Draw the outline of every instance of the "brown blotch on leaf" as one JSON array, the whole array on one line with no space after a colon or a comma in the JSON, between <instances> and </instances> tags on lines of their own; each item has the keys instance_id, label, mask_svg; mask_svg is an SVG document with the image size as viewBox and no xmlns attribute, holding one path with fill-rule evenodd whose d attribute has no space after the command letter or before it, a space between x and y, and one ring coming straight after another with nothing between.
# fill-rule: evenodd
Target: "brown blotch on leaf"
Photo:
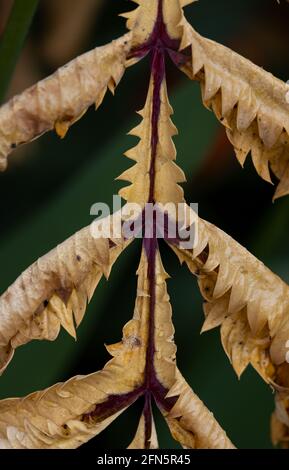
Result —
<instances>
[{"instance_id":1,"label":"brown blotch on leaf","mask_svg":"<svg viewBox=\"0 0 289 470\"><path fill-rule=\"evenodd\" d=\"M58 289L57 288L56 294L58 295L65 305L67 304L69 299L71 295L71 289L67 289L62 288Z\"/></svg>"}]
</instances>

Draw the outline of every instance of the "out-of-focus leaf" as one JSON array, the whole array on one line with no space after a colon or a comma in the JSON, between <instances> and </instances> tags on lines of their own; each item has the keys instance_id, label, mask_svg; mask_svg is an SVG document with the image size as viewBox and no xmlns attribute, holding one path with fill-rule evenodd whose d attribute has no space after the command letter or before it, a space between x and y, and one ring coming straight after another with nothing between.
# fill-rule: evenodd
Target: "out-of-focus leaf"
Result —
<instances>
[{"instance_id":1,"label":"out-of-focus leaf","mask_svg":"<svg viewBox=\"0 0 289 470\"><path fill-rule=\"evenodd\" d=\"M62 0L60 3L59 0L47 0L44 2L44 9L47 22L47 31L40 47L42 58L51 66L57 68L70 60L79 53L81 48L89 36L92 28L94 24L100 25L100 13L105 3L104 0L87 0L83 1L75 0Z\"/></svg>"}]
</instances>

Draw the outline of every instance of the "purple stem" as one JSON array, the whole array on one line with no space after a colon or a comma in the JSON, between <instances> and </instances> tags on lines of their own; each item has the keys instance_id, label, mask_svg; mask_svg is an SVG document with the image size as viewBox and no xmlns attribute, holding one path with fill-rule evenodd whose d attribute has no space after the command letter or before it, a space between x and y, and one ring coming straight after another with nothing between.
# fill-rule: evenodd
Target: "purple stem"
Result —
<instances>
[{"instance_id":1,"label":"purple stem","mask_svg":"<svg viewBox=\"0 0 289 470\"><path fill-rule=\"evenodd\" d=\"M174 49L178 47L178 42L171 40L167 33L163 18L162 0L159 0L157 21L149 43L153 55L152 59L151 72L153 80L153 103L151 121L151 127L152 131L151 140L151 164L149 173L150 179L150 187L148 203L155 203L154 195L155 187L155 169L159 139L159 120L161 108L161 88L165 78L165 57L166 49L169 47ZM144 238L143 244L147 257L148 266L149 292L149 326L145 376L146 394L146 400L152 395L159 406L167 410L171 408L174 404L164 398L168 392L158 380L154 365L155 349L155 337L154 339L155 327L156 291L156 259L159 249L157 236L156 215L155 210L153 213L153 226L152 233L150 238Z\"/></svg>"},{"instance_id":2,"label":"purple stem","mask_svg":"<svg viewBox=\"0 0 289 470\"><path fill-rule=\"evenodd\" d=\"M149 449L150 448L150 444L152 433L152 410L151 397L151 393L146 391L145 396L145 403L143 411L145 427L145 449Z\"/></svg>"},{"instance_id":3,"label":"purple stem","mask_svg":"<svg viewBox=\"0 0 289 470\"><path fill-rule=\"evenodd\" d=\"M153 88L154 86L153 95L153 105L151 121L152 136L151 137L151 164L149 173L150 179L150 185L149 198L148 203L155 203L154 195L155 187L155 168L157 153L157 149L159 141L159 137L158 126L160 113L161 103L161 90L162 84L165 78L165 63L164 50L162 46L156 46L153 55L152 66Z\"/></svg>"},{"instance_id":4,"label":"purple stem","mask_svg":"<svg viewBox=\"0 0 289 470\"><path fill-rule=\"evenodd\" d=\"M145 403L143 412L145 421L145 447L149 447L152 428L152 413L151 402L152 396L160 409L169 412L176 402L177 397L165 398L168 391L159 381L154 367L155 345L155 340L154 336L155 330L156 288L156 260L159 249L157 236L156 215L154 210L152 236L143 239L143 244L147 258L148 265L149 293L149 326L146 359L145 379L143 385L125 395L111 395L106 402L96 406L94 411L83 416L83 420L90 420L99 421L110 416L134 403L140 396L144 395ZM149 172L150 182L149 198L148 203L155 203L154 195L155 189L155 169L159 139L159 121L161 106L161 87L165 78L165 56L167 52L177 66L185 62L190 58L179 52L180 41L169 38L163 18L163 9L162 0L159 0L157 20L153 31L147 43L132 52L132 57L142 57L152 52L151 72L153 80L153 106L151 120L151 163Z\"/></svg>"}]
</instances>

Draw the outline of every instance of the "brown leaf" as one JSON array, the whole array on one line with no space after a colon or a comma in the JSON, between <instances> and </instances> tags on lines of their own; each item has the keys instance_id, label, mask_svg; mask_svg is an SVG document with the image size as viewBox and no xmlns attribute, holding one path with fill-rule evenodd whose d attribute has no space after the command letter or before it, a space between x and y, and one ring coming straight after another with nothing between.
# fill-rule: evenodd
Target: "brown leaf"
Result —
<instances>
[{"instance_id":1,"label":"brown leaf","mask_svg":"<svg viewBox=\"0 0 289 470\"><path fill-rule=\"evenodd\" d=\"M192 79L200 80L201 84L204 103L208 108L212 108L220 122L226 127L228 137L234 147L239 162L243 165L249 152L251 152L254 165L258 173L264 180L271 182L269 167L280 181L274 197L276 198L289 194L289 103L287 98L289 89L287 84L272 75L226 47L203 37L194 30L187 22L183 21L184 33L182 47L192 47L192 62L186 64L183 68L184 72Z\"/></svg>"},{"instance_id":2,"label":"brown leaf","mask_svg":"<svg viewBox=\"0 0 289 470\"><path fill-rule=\"evenodd\" d=\"M126 324L123 330L122 342L106 347L113 357L101 371L86 377L77 377L64 384L58 384L44 391L35 393L23 399L10 399L0 401L0 448L76 448L96 435L112 422L119 414L141 396L147 390L146 377L147 352L148 342L151 338L149 329L150 303L150 284L148 278L148 265L145 250L143 252L138 273L139 277L136 304L133 319ZM172 339L174 330L171 321L171 309L165 283L166 276L158 253L156 263L156 286L155 330L154 334L156 351L153 360L157 378L163 386L169 389L174 381L175 373L175 355L176 349ZM137 435L131 446L135 447L143 444L143 420L141 420ZM153 425L150 440L152 448L158 446Z\"/></svg>"},{"instance_id":3,"label":"brown leaf","mask_svg":"<svg viewBox=\"0 0 289 470\"><path fill-rule=\"evenodd\" d=\"M21 144L29 142L46 132L55 128L60 137L64 137L70 126L81 117L93 103L99 107L108 88L113 90L123 76L126 65L126 59L131 47L131 34L129 33L105 46L99 47L77 58L58 70L54 74L13 98L6 104L0 108L0 170L5 170L7 163L7 158L14 148Z\"/></svg>"},{"instance_id":4,"label":"brown leaf","mask_svg":"<svg viewBox=\"0 0 289 470\"><path fill-rule=\"evenodd\" d=\"M154 297L154 308L152 312L151 300L152 292L151 280L148 274L148 260L144 248L138 270L138 280L137 295L134 318L130 324L129 322L127 337L130 342L142 345L142 353L145 355L137 361L142 364L141 368L144 372L147 359L146 354L149 341L153 341L155 353L153 357L149 358L150 366L153 366L158 382L167 390L171 387L175 376L175 363L176 347L173 340L174 332L174 328L172 322L172 310L169 296L167 292L166 280L168 276L163 267L159 252L156 253L155 280L153 289ZM150 332L150 319L153 315L154 330ZM108 351L113 354L111 346ZM129 364L132 364L132 359Z\"/></svg>"},{"instance_id":5,"label":"brown leaf","mask_svg":"<svg viewBox=\"0 0 289 470\"><path fill-rule=\"evenodd\" d=\"M288 193L288 105L286 98L288 86L223 46L203 38L186 22L182 9L191 0L135 0L139 7L126 15L131 32L111 44L95 50L77 59L51 77L25 92L0 109L0 166L5 167L8 153L19 144L24 143L53 128L63 137L71 124L77 120L93 102L100 104L108 87L113 90L123 75L125 68L153 51L153 57L150 84L146 104L140 113L144 121L130 133L140 138L138 145L125 154L137 163L119 177L132 184L119 192L127 202L139 204L137 218L146 226L142 211L147 203L165 204L169 223L177 203L181 203L182 215L176 221L197 220L184 201L183 190L177 185L185 180L184 174L175 163L176 153L172 138L177 132L171 121L172 110L167 95L164 53L165 48L173 59L190 77L201 81L204 104L213 109L225 126L242 164L250 150L259 175L270 182L269 166L281 181L275 197ZM157 440L151 406L153 398L164 415L174 438L185 448L235 448L213 416L190 388L177 369L171 306L166 283L168 277L162 264L157 239L158 222L154 220L152 238L145 236L138 274L137 296L133 318L124 326L122 342L106 347L112 357L103 370L87 377L78 377L22 399L2 400L0 404L0 446L6 448L75 448L95 436L123 411L143 395L145 404L136 435L129 448L157 448ZM199 218L196 248L185 249L177 237L164 236L182 261L198 276L200 289L206 301L204 331L220 326L223 347L239 377L250 363L276 390L276 410L272 419L273 440L287 445L289 424L289 366L286 360L289 331L289 287L245 249L223 232ZM119 236L92 237L91 227L82 230L28 268L0 299L0 368L4 371L16 347L33 339L56 339L61 325L73 336L84 315L86 306L103 274L107 277L115 260L129 242L122 225ZM112 226L115 217L104 219L95 229ZM186 47L192 48L192 64L187 53Z\"/></svg>"},{"instance_id":6,"label":"brown leaf","mask_svg":"<svg viewBox=\"0 0 289 470\"><path fill-rule=\"evenodd\" d=\"M274 274L244 248L222 231L206 221L199 219L198 234L198 243L194 250L180 250L177 246L172 247L182 262L186 262L191 272L198 275L200 290L206 301L205 308L206 319L204 324L203 332L220 325L223 345L237 374L240 376L250 362L267 381L274 380L276 367L284 363L286 356L286 342L289 337L289 289L287 284Z\"/></svg>"},{"instance_id":7,"label":"brown leaf","mask_svg":"<svg viewBox=\"0 0 289 470\"><path fill-rule=\"evenodd\" d=\"M272 441L274 445L280 445L284 448L289 448L289 363L285 362L277 368L274 386L276 392L275 397L275 410L272 415L271 420L271 435Z\"/></svg>"},{"instance_id":8,"label":"brown leaf","mask_svg":"<svg viewBox=\"0 0 289 470\"><path fill-rule=\"evenodd\" d=\"M184 379L179 371L177 371L176 380L167 397L173 397L178 396L176 403L172 409L165 417L173 437L185 448L196 449L233 449L235 448L225 433L215 419L212 413L207 409L203 403L194 393Z\"/></svg>"},{"instance_id":9,"label":"brown leaf","mask_svg":"<svg viewBox=\"0 0 289 470\"><path fill-rule=\"evenodd\" d=\"M135 10L120 15L127 19L127 28L132 31L132 47L135 48L144 44L149 40L152 32L153 32L160 7L162 8L162 14L168 35L172 39L181 40L183 35L183 29L182 25L183 13L182 9L197 0L164 0L160 2L157 0L132 0L139 5Z\"/></svg>"},{"instance_id":10,"label":"brown leaf","mask_svg":"<svg viewBox=\"0 0 289 470\"><path fill-rule=\"evenodd\" d=\"M206 319L202 331L207 331L220 325L222 344L239 378L250 363L266 381L276 390L276 410L272 416L271 425L272 440L275 445L279 443L288 448L289 422L289 366L287 362L289 330L289 286L274 274L244 248L222 231L206 221L199 219L197 244L194 250L181 250L175 246L171 246L181 261L187 264L192 273L197 275L201 292L205 300L204 309Z\"/></svg>"},{"instance_id":11,"label":"brown leaf","mask_svg":"<svg viewBox=\"0 0 289 470\"><path fill-rule=\"evenodd\" d=\"M100 433L130 405L138 398L138 392L132 389L131 377L124 373L121 367L123 358L116 357L106 365L103 370L85 377L79 376L69 380L68 382L55 385L46 390L32 394L22 399L9 399L0 401L0 448L29 449L72 449L78 447ZM125 352L121 355L125 357Z\"/></svg>"},{"instance_id":12,"label":"brown leaf","mask_svg":"<svg viewBox=\"0 0 289 470\"><path fill-rule=\"evenodd\" d=\"M144 414L142 414L136 434L132 442L131 443L128 447L128 449L146 449L146 431L145 418ZM153 418L152 419L152 430L150 435L149 444L149 449L157 449L159 448L157 435L155 425Z\"/></svg>"},{"instance_id":13,"label":"brown leaf","mask_svg":"<svg viewBox=\"0 0 289 470\"><path fill-rule=\"evenodd\" d=\"M151 180L150 171L153 157L155 158L154 175L155 184L153 197L154 201L162 204L173 203L180 203L184 201L184 196L182 188L177 184L186 181L183 171L175 164L176 154L176 150L172 140L172 136L176 135L177 131L170 118L173 111L169 103L168 99L166 82L164 77L161 85L160 94L160 107L158 123L158 142L156 152L153 156L152 139L153 130L152 125L154 101L154 79L152 76L145 106L143 110L139 112L143 119L140 125L133 129L129 134L139 138L140 140L137 146L128 151L125 155L136 162L134 166L124 172L117 179L132 182L130 186L121 189L119 193L125 200L131 203L137 203L143 207L150 199L150 194Z\"/></svg>"},{"instance_id":14,"label":"brown leaf","mask_svg":"<svg viewBox=\"0 0 289 470\"><path fill-rule=\"evenodd\" d=\"M108 238L93 238L91 230L93 226L88 226L73 236L33 264L6 291L0 298L0 368L2 373L12 358L15 348L34 339L55 340L59 333L61 324L74 338L76 336L75 329L81 322L85 313L87 302L90 301L95 289L103 274L107 277L114 262L127 244L122 238L114 239L112 244ZM100 223L111 223L111 219L105 219Z\"/></svg>"},{"instance_id":15,"label":"brown leaf","mask_svg":"<svg viewBox=\"0 0 289 470\"><path fill-rule=\"evenodd\" d=\"M274 446L280 445L284 448L289 448L289 416L288 412L289 400L289 394L281 394L277 392L275 400L276 408L271 418L271 436L272 442Z\"/></svg>"}]
</instances>

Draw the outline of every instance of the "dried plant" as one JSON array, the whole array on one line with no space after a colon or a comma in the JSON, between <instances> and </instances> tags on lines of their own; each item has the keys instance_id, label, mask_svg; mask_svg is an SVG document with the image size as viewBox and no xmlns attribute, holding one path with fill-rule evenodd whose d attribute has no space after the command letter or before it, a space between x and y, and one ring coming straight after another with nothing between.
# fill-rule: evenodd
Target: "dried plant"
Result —
<instances>
[{"instance_id":1,"label":"dried plant","mask_svg":"<svg viewBox=\"0 0 289 470\"><path fill-rule=\"evenodd\" d=\"M165 65L167 57L191 79L200 82L205 106L213 110L219 120L225 127L241 165L250 151L257 171L264 180L271 181L269 167L280 181L275 197L289 194L289 105L286 99L287 85L229 49L199 35L185 19L183 8L194 0L134 0L138 5L135 10L126 14L128 33L115 41L79 57L49 77L10 101L0 109L0 163L3 170L13 149L54 128L62 138L76 120L80 119L90 105L100 105L108 88L113 92L127 68L151 53L151 76L146 103L140 114L142 121L130 134L139 138L139 143L125 155L136 163L118 178L131 183L119 192L126 203L138 203L142 209L139 220L144 224L143 214L147 203L182 205L183 217L191 213L179 184L185 181L184 173L175 163L176 153L172 138L177 132L171 120L172 111L167 94ZM161 261L156 223L153 223L152 237L144 236L140 263L135 310L132 320L124 326L122 342L107 347L112 358L102 370L88 376L79 376L22 399L0 400L0 447L5 448L75 448L98 434L140 397L144 397L144 407L136 435L129 448L158 448L158 441L152 413L152 399L156 403L164 417L174 438L185 448L235 448L207 408L193 392L177 368L171 305L166 285L167 275ZM204 308L205 316L204 331L220 326L222 345L239 377L250 363L275 392L276 408L272 418L272 441L289 446L289 367L286 361L286 344L289 338L289 288L283 281L229 236L211 224L199 218L197 222L197 242L193 248L183 246L180 237L171 238L165 233L163 238L181 260L198 279L201 292L205 300ZM74 338L76 329L83 319L86 308L102 275L107 277L118 256L133 240L123 233L117 237L95 239L90 227L86 227L28 268L0 298L0 365L2 373L12 359L15 348L32 340L55 340L62 325ZM110 226L115 221L112 216L100 223Z\"/></svg>"}]
</instances>

